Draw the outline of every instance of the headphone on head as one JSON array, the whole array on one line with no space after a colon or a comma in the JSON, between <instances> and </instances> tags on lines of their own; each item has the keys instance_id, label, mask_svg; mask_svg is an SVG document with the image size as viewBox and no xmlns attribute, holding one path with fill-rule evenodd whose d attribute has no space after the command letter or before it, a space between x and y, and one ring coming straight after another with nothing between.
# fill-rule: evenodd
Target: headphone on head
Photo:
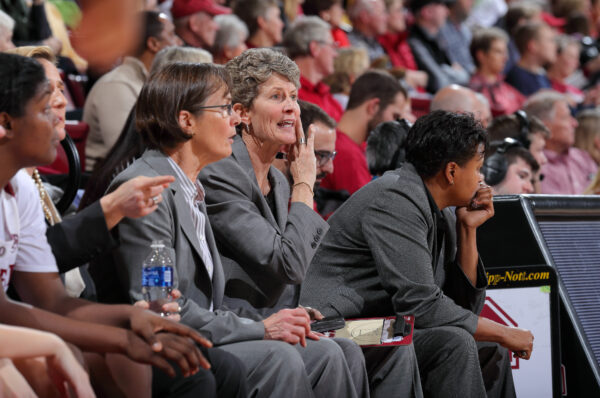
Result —
<instances>
[{"instance_id":1,"label":"headphone on head","mask_svg":"<svg viewBox=\"0 0 600 398\"><path fill-rule=\"evenodd\" d=\"M529 149L531 143L528 136L531 131L530 126L530 122L527 115L525 111L521 110L517 110L514 115L519 123L519 132L516 138L523 146L524 148Z\"/></svg>"},{"instance_id":2,"label":"headphone on head","mask_svg":"<svg viewBox=\"0 0 600 398\"><path fill-rule=\"evenodd\" d=\"M495 141L490 144L493 145L497 145L496 152L486 158L482 167L481 172L484 176L484 180L488 185L493 186L499 184L505 177L509 167L507 159L505 155L506 151L515 147L525 147L519 140L508 137L501 141Z\"/></svg>"}]
</instances>

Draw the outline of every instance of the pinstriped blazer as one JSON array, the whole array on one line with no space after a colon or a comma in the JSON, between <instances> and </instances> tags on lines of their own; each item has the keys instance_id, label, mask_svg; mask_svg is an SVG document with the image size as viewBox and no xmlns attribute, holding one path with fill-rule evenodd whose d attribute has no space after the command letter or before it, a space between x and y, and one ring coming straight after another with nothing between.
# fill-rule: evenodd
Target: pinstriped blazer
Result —
<instances>
[{"instance_id":1,"label":"pinstriped blazer","mask_svg":"<svg viewBox=\"0 0 600 398\"><path fill-rule=\"evenodd\" d=\"M262 322L240 317L229 311L222 310L225 279L208 216L205 228L206 239L213 258L214 271L212 282L201 259L198 238L179 184L176 179L162 194L163 200L156 211L139 219L125 219L115 228L120 244L111 255L93 263L91 271L97 286L98 296L101 301L119 302L133 302L142 298L141 289L141 274L142 264L150 250L150 245L153 240L163 240L166 246L171 248L170 253L174 262L174 286L182 292L181 305L181 322L203 332L217 345L246 340L262 339L264 335L264 327ZM159 151L148 150L128 168L118 175L111 184L109 190L114 189L127 180L140 175L152 177L162 175L175 175L165 155ZM208 310L211 300L215 308L214 312ZM206 214L204 203L200 208Z\"/></svg>"}]
</instances>

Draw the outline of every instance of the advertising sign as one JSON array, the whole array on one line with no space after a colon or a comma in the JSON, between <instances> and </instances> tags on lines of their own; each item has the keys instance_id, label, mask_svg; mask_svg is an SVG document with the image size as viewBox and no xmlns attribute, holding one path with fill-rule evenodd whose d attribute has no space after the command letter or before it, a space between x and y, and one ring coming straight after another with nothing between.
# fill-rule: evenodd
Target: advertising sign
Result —
<instances>
[{"instance_id":1,"label":"advertising sign","mask_svg":"<svg viewBox=\"0 0 600 398\"><path fill-rule=\"evenodd\" d=\"M489 286L485 303L481 315L504 325L522 328L530 330L534 336L534 341L532 354L529 360L512 357L513 376L518 397L552 397L556 384L553 377L557 377L557 371L553 369L558 361L557 355L553 348L553 336L552 329L555 319L553 304L553 289L556 289L554 274L548 267L518 267L520 268L493 269L488 272L488 278Z\"/></svg>"}]
</instances>

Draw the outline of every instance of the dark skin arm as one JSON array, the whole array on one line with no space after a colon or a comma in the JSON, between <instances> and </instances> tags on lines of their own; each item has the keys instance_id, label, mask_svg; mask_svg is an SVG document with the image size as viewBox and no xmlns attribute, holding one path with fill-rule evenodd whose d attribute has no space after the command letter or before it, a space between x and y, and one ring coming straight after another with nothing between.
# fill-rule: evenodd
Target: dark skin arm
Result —
<instances>
[{"instance_id":1,"label":"dark skin arm","mask_svg":"<svg viewBox=\"0 0 600 398\"><path fill-rule=\"evenodd\" d=\"M457 257L464 273L475 287L477 280L477 269L479 257L477 249L476 236L476 232L477 228L494 215L493 200L492 192L490 186L481 186L468 207L456 207L458 248Z\"/></svg>"},{"instance_id":2,"label":"dark skin arm","mask_svg":"<svg viewBox=\"0 0 600 398\"><path fill-rule=\"evenodd\" d=\"M475 287L477 281L478 254L476 242L476 229L494 215L491 187L481 186L469 206L456 208L457 222L457 232L459 249L457 255L464 273ZM510 328L480 316L474 338L479 341L489 341L496 342L513 351L515 355L525 359L529 359L533 348L533 336L530 331L518 328Z\"/></svg>"},{"instance_id":3,"label":"dark skin arm","mask_svg":"<svg viewBox=\"0 0 600 398\"><path fill-rule=\"evenodd\" d=\"M4 292L0 292L0 322L11 325L32 328L54 333L69 342L78 346L84 350L102 353L122 353L137 361L154 365L168 373L174 375L174 371L165 359L153 351L149 345L132 332L124 329L74 320L26 305L14 302L7 299Z\"/></svg>"},{"instance_id":4,"label":"dark skin arm","mask_svg":"<svg viewBox=\"0 0 600 398\"><path fill-rule=\"evenodd\" d=\"M177 362L185 375L202 367L206 368L211 367L191 340L210 348L212 344L195 331L183 325L170 321L144 309L126 305L107 305L89 302L84 300L68 297L57 273L38 273L14 272L12 280L17 291L23 301L48 311L67 316L71 322L82 321L89 327L82 329L69 324L62 332L41 328L55 333L67 341L92 351L107 352L101 348L95 348L99 343L101 347L106 333L82 334L82 330L111 328L125 334L126 340L120 339L122 351L107 351L110 352L121 352L140 362L148 363L129 352L130 345L138 340L144 343L154 356L159 356L153 352ZM73 341L71 333L84 337L83 346L81 340ZM94 323L90 328L88 321Z\"/></svg>"}]
</instances>

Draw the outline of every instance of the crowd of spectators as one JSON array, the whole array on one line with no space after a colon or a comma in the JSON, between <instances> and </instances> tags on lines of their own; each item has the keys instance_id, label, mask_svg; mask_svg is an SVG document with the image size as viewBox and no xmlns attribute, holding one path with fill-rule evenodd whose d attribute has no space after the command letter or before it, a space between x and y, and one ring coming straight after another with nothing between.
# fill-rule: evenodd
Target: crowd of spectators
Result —
<instances>
[{"instance_id":1,"label":"crowd of spectators","mask_svg":"<svg viewBox=\"0 0 600 398\"><path fill-rule=\"evenodd\" d=\"M561 0L207 0L0 0L0 184L0 229L0 280L6 293L0 298L0 338L17 341L18 326L23 334L40 343L25 350L0 349L0 393L51 395L67 388L79 396L131 396L136 393L175 396L383 396L399 390L410 396L470 395L513 396L507 348L528 359L533 338L527 330L505 330L478 317L486 285L473 231L493 214L492 195L531 194L600 194L600 2ZM416 314L414 346L383 355L363 350L347 339L326 339L310 331L310 323L326 316L362 317ZM174 303L167 304L169 320L150 314L140 289L141 265L153 240L165 240L174 259ZM75 127L86 132L77 146L82 162L79 211L63 221L49 193L65 182L44 175L64 172L56 162L56 143L74 135ZM499 372L490 376L470 357L490 349ZM448 360L467 362L468 371L453 375ZM432 364L444 349L461 353ZM15 307L8 294L35 307ZM56 392L41 393L54 380ZM27 204L26 194L41 198ZM46 358L42 366L29 359Z\"/></svg>"}]
</instances>

